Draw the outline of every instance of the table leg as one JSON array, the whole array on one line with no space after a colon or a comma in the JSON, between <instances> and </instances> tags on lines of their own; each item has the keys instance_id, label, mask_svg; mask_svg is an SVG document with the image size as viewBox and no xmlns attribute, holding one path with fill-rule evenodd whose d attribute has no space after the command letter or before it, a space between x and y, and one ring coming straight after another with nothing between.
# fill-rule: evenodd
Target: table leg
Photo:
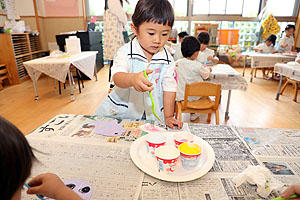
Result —
<instances>
[{"instance_id":1,"label":"table leg","mask_svg":"<svg viewBox=\"0 0 300 200\"><path fill-rule=\"evenodd\" d=\"M228 90L228 96L226 109L225 116L225 120L228 120L229 118L229 109L231 94L231 90Z\"/></svg>"},{"instance_id":2,"label":"table leg","mask_svg":"<svg viewBox=\"0 0 300 200\"><path fill-rule=\"evenodd\" d=\"M246 64L247 58L247 56L245 56L245 59L243 69L243 76L244 78Z\"/></svg>"},{"instance_id":3,"label":"table leg","mask_svg":"<svg viewBox=\"0 0 300 200\"><path fill-rule=\"evenodd\" d=\"M71 97L71 101L75 101L75 97L74 97L72 85L71 80L72 80L71 77L71 73L69 68L68 72L69 82L70 87L70 91L71 95L70 93Z\"/></svg>"},{"instance_id":4,"label":"table leg","mask_svg":"<svg viewBox=\"0 0 300 200\"><path fill-rule=\"evenodd\" d=\"M280 75L280 79L278 88L275 100L279 100L280 92L280 91L282 84L283 77L284 76Z\"/></svg>"},{"instance_id":5,"label":"table leg","mask_svg":"<svg viewBox=\"0 0 300 200\"><path fill-rule=\"evenodd\" d=\"M251 59L251 76L250 81L251 83L253 79L254 69L254 61L252 57Z\"/></svg>"},{"instance_id":6,"label":"table leg","mask_svg":"<svg viewBox=\"0 0 300 200\"><path fill-rule=\"evenodd\" d=\"M97 82L97 67L95 62L94 71L96 79Z\"/></svg>"},{"instance_id":7,"label":"table leg","mask_svg":"<svg viewBox=\"0 0 300 200\"><path fill-rule=\"evenodd\" d=\"M32 79L35 93L35 101L39 101L39 99L37 91L36 80L34 74L34 70L32 70Z\"/></svg>"}]
</instances>

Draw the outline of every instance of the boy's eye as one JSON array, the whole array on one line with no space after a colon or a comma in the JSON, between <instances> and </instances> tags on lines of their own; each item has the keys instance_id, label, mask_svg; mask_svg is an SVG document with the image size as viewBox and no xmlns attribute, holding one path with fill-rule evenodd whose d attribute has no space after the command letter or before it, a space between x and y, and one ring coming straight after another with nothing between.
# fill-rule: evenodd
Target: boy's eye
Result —
<instances>
[{"instance_id":1,"label":"boy's eye","mask_svg":"<svg viewBox=\"0 0 300 200\"><path fill-rule=\"evenodd\" d=\"M162 36L167 36L168 34L167 33L163 33Z\"/></svg>"},{"instance_id":2,"label":"boy's eye","mask_svg":"<svg viewBox=\"0 0 300 200\"><path fill-rule=\"evenodd\" d=\"M151 32L147 33L150 35L154 35L154 33L149 33Z\"/></svg>"}]
</instances>

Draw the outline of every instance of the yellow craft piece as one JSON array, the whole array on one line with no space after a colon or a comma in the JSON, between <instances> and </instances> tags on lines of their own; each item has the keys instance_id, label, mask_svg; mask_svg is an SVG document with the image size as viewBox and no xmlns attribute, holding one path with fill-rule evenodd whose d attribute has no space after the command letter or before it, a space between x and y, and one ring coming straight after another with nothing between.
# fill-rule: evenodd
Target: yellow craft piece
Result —
<instances>
[{"instance_id":1,"label":"yellow craft piece","mask_svg":"<svg viewBox=\"0 0 300 200\"><path fill-rule=\"evenodd\" d=\"M68 55L63 55L65 56L61 56L57 57L57 59L61 59L66 58L71 56Z\"/></svg>"},{"instance_id":2,"label":"yellow craft piece","mask_svg":"<svg viewBox=\"0 0 300 200\"><path fill-rule=\"evenodd\" d=\"M196 144L194 144L190 146L189 145L189 144L185 142L185 143L180 144L179 147L180 152L182 152L182 153L191 155L195 154L199 154L201 151L201 147L200 147Z\"/></svg>"},{"instance_id":3,"label":"yellow craft piece","mask_svg":"<svg viewBox=\"0 0 300 200\"><path fill-rule=\"evenodd\" d=\"M279 26L275 17L271 14L263 21L261 26L263 27L262 39L266 40L268 36L272 34L276 35L280 30L280 26Z\"/></svg>"}]
</instances>

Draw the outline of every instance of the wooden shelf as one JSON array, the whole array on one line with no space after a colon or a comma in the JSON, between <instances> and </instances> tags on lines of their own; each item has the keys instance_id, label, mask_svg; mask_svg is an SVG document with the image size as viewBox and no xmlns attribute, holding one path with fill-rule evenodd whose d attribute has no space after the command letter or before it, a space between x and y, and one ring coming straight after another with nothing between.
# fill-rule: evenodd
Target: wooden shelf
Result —
<instances>
[{"instance_id":1,"label":"wooden shelf","mask_svg":"<svg viewBox=\"0 0 300 200\"><path fill-rule=\"evenodd\" d=\"M23 65L23 62L38 58L43 56L43 51L40 44L39 36L33 35L26 33L15 33L11 34L0 34L0 46L5 48L0 48L0 64L5 63L12 77L12 81L14 84L19 83L23 80L28 77L27 71Z\"/></svg>"}]
</instances>

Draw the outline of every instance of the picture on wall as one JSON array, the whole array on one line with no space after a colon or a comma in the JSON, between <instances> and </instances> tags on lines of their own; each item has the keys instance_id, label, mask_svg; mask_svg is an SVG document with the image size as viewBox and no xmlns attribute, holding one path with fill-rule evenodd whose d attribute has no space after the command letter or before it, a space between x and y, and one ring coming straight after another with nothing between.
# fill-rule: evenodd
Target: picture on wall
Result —
<instances>
[{"instance_id":1,"label":"picture on wall","mask_svg":"<svg viewBox=\"0 0 300 200\"><path fill-rule=\"evenodd\" d=\"M0 0L0 13L2 14L6 14L5 0Z\"/></svg>"}]
</instances>

